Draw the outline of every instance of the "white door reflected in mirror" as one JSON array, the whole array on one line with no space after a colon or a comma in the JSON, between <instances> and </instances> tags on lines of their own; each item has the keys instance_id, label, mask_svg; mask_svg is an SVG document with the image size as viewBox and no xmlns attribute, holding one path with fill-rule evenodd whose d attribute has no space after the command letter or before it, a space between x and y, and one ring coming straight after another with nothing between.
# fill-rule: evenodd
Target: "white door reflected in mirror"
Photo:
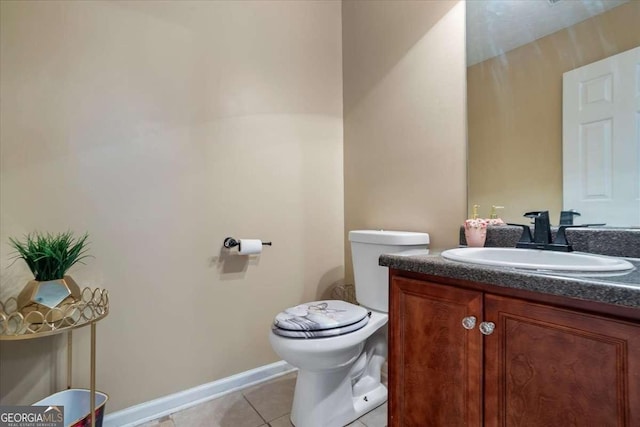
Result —
<instances>
[{"instance_id":1,"label":"white door reflected in mirror","mask_svg":"<svg viewBox=\"0 0 640 427\"><path fill-rule=\"evenodd\" d=\"M581 223L606 222L608 226L640 226L640 46L627 51L576 69L563 74L563 206L572 208L582 213Z\"/></svg>"}]
</instances>

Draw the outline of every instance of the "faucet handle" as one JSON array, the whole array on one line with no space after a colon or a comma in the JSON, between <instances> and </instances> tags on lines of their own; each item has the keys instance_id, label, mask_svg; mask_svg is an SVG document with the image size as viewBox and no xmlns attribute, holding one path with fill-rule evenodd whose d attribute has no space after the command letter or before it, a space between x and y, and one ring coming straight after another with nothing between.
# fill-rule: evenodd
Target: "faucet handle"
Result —
<instances>
[{"instance_id":1,"label":"faucet handle","mask_svg":"<svg viewBox=\"0 0 640 427\"><path fill-rule=\"evenodd\" d=\"M574 216L580 216L581 214L573 209L569 209L571 210L561 211L561 213L559 223L560 226L565 225L574 225Z\"/></svg>"},{"instance_id":2,"label":"faucet handle","mask_svg":"<svg viewBox=\"0 0 640 427\"><path fill-rule=\"evenodd\" d=\"M553 243L555 245L565 245L571 248L571 246L568 241L566 237L566 229L569 228L574 228L581 227L578 225L561 225L558 229L555 239ZM572 249L568 250L571 251Z\"/></svg>"},{"instance_id":3,"label":"faucet handle","mask_svg":"<svg viewBox=\"0 0 640 427\"><path fill-rule=\"evenodd\" d=\"M511 223L507 223L506 225L513 226L522 227L522 233L520 238L518 242L518 244L523 243L531 243L534 241L533 240L530 228L528 225Z\"/></svg>"},{"instance_id":4,"label":"faucet handle","mask_svg":"<svg viewBox=\"0 0 640 427\"><path fill-rule=\"evenodd\" d=\"M556 237L553 243L563 245L567 245L571 247L566 237L566 228L586 228L592 226L603 226L607 224L601 223L593 223L595 224L590 224L568 225L561 225L558 230Z\"/></svg>"}]
</instances>

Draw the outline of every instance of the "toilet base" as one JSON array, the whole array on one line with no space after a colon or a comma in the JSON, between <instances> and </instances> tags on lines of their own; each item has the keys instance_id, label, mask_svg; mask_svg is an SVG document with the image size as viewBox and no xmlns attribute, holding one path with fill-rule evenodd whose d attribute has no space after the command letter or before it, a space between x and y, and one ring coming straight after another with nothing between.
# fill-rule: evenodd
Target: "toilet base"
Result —
<instances>
[{"instance_id":1,"label":"toilet base","mask_svg":"<svg viewBox=\"0 0 640 427\"><path fill-rule=\"evenodd\" d=\"M388 397L388 389L381 383L377 388L368 393L364 396L362 396L358 399L354 398L354 406L356 414L355 418L347 421L345 425L350 423L386 402ZM364 399L366 396L367 400Z\"/></svg>"},{"instance_id":2,"label":"toilet base","mask_svg":"<svg viewBox=\"0 0 640 427\"><path fill-rule=\"evenodd\" d=\"M380 383L374 388L361 395L354 396L350 377L342 368L335 371L318 373L307 371L299 371L295 391L291 415L291 422L296 427L343 427L386 402L388 393L386 387ZM331 390L328 394L325 390ZM345 403L351 401L351 404Z\"/></svg>"},{"instance_id":3,"label":"toilet base","mask_svg":"<svg viewBox=\"0 0 640 427\"><path fill-rule=\"evenodd\" d=\"M387 329L385 324L368 338L361 353L353 362L334 369L324 371L311 371L299 368L291 415L291 420L295 427L342 427L354 421L361 416L387 401L387 389L381 382L380 372L387 355Z\"/></svg>"}]
</instances>

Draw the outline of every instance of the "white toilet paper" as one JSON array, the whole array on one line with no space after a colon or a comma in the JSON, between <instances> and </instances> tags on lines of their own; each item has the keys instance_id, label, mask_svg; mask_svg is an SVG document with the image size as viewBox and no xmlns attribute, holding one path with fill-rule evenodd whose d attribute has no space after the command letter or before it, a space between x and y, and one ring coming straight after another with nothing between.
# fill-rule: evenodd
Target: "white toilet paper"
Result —
<instances>
[{"instance_id":1,"label":"white toilet paper","mask_svg":"<svg viewBox=\"0 0 640 427\"><path fill-rule=\"evenodd\" d=\"M245 255L256 254L260 254L262 250L262 241L257 239L239 239L239 254Z\"/></svg>"}]
</instances>

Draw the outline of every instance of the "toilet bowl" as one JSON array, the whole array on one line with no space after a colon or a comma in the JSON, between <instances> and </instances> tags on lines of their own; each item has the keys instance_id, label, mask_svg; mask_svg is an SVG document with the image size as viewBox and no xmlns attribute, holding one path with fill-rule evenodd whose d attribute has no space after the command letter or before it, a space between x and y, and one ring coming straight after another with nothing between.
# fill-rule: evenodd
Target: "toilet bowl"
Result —
<instances>
[{"instance_id":1,"label":"toilet bowl","mask_svg":"<svg viewBox=\"0 0 640 427\"><path fill-rule=\"evenodd\" d=\"M372 312L369 322L359 330L335 337L310 339L296 339L284 337L271 332L270 341L275 352L284 360L298 368L298 372L291 415L291 420L295 427L343 427L386 401L387 397L387 388L380 383L380 369L386 358L386 324L389 317L385 314Z\"/></svg>"},{"instance_id":2,"label":"toilet bowl","mask_svg":"<svg viewBox=\"0 0 640 427\"><path fill-rule=\"evenodd\" d=\"M297 427L343 427L383 403L387 400L387 388L380 382L381 368L387 356L388 288L388 268L378 266L378 258L383 253L399 253L428 248L429 234L422 233L362 230L348 233L352 248L356 293L360 306L340 301L322 301L312 302L288 309L276 316L269 338L273 349L282 359L298 369L290 421Z\"/></svg>"}]
</instances>

